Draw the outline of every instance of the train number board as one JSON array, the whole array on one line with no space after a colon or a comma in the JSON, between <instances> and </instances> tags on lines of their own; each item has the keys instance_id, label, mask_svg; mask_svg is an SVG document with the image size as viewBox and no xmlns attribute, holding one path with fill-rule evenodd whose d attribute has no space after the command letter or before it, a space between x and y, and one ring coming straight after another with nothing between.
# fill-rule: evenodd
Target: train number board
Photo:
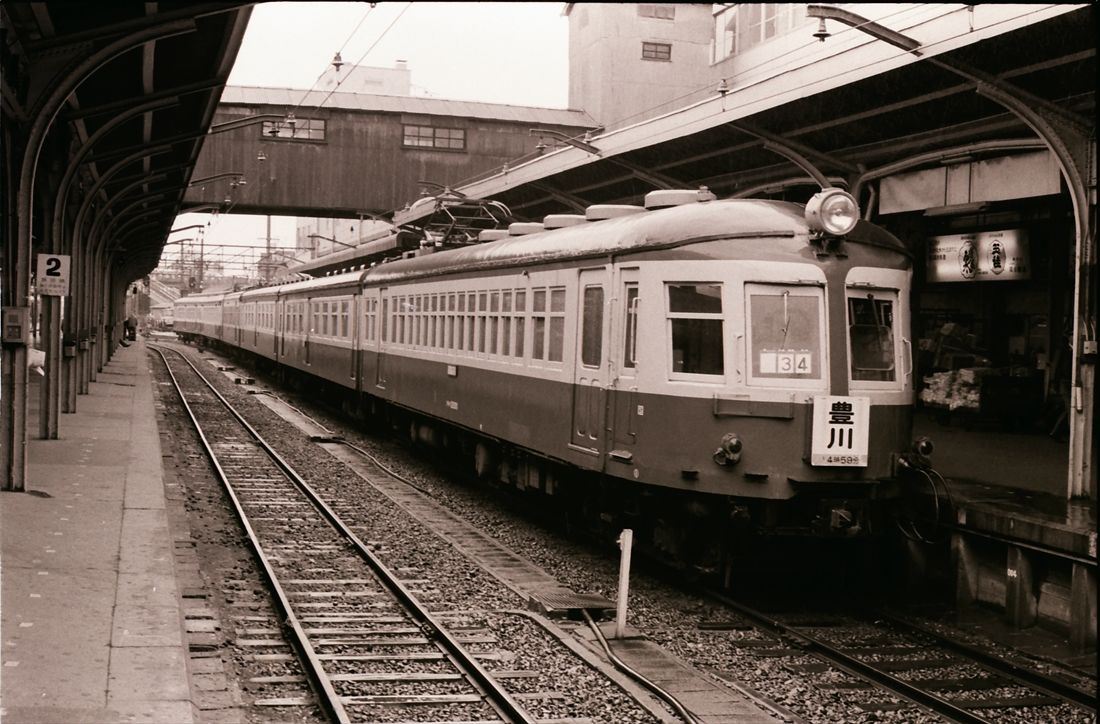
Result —
<instances>
[{"instance_id":1,"label":"train number board","mask_svg":"<svg viewBox=\"0 0 1100 724\"><path fill-rule=\"evenodd\" d=\"M868 397L829 396L813 396L813 422L811 455L810 464L820 466L838 466L865 467L868 462L868 447L870 406Z\"/></svg>"}]
</instances>

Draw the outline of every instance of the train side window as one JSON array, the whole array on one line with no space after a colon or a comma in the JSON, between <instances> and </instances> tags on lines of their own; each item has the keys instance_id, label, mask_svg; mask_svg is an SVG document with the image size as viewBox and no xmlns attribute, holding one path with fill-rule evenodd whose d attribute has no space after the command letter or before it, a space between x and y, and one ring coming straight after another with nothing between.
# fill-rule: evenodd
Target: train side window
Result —
<instances>
[{"instance_id":1,"label":"train side window","mask_svg":"<svg viewBox=\"0 0 1100 724\"><path fill-rule=\"evenodd\" d=\"M785 383L822 380L824 372L823 343L823 319L824 301L822 288L803 286L747 285L749 328L749 346L751 378L762 381L781 380Z\"/></svg>"},{"instance_id":2,"label":"train side window","mask_svg":"<svg viewBox=\"0 0 1100 724\"><path fill-rule=\"evenodd\" d=\"M672 373L708 375L722 375L724 371L724 356L721 284L709 283L668 283L667 288L668 312L672 357Z\"/></svg>"},{"instance_id":3,"label":"train side window","mask_svg":"<svg viewBox=\"0 0 1100 724\"><path fill-rule=\"evenodd\" d=\"M848 312L851 380L856 381L868 381L891 382L896 379L895 359L896 355L894 324L895 293L880 290L870 293L850 292L848 299Z\"/></svg>"},{"instance_id":4,"label":"train side window","mask_svg":"<svg viewBox=\"0 0 1100 724\"><path fill-rule=\"evenodd\" d=\"M493 291L490 295L490 302L488 322L489 326L489 331L488 354L493 355L498 354L499 350L498 344L499 342L500 310L500 291Z\"/></svg>"},{"instance_id":5,"label":"train side window","mask_svg":"<svg viewBox=\"0 0 1100 724\"><path fill-rule=\"evenodd\" d=\"M550 289L550 307L548 357L549 361L559 362L563 360L565 317L565 290L563 286Z\"/></svg>"},{"instance_id":6,"label":"train side window","mask_svg":"<svg viewBox=\"0 0 1100 724\"><path fill-rule=\"evenodd\" d=\"M486 292L481 292L478 296L477 321L477 351L482 354L486 352L486 319L488 308L488 297Z\"/></svg>"},{"instance_id":7,"label":"train side window","mask_svg":"<svg viewBox=\"0 0 1100 724\"><path fill-rule=\"evenodd\" d=\"M581 364L588 367L598 367L602 359L603 320L604 291L602 286L592 285L584 288L583 298L581 348Z\"/></svg>"},{"instance_id":8,"label":"train side window","mask_svg":"<svg viewBox=\"0 0 1100 724\"><path fill-rule=\"evenodd\" d=\"M513 320L512 307L513 292L510 290L503 290L501 298L501 339L500 354L504 356L510 356L512 352L511 346Z\"/></svg>"},{"instance_id":9,"label":"train side window","mask_svg":"<svg viewBox=\"0 0 1100 724\"><path fill-rule=\"evenodd\" d=\"M624 337L624 349L622 367L632 369L637 367L637 333L639 292L637 283L627 283L625 287L625 305L626 313L625 317L626 327Z\"/></svg>"},{"instance_id":10,"label":"train side window","mask_svg":"<svg viewBox=\"0 0 1100 724\"><path fill-rule=\"evenodd\" d=\"M545 289L534 289L533 294L533 309L532 320L533 332L532 359L545 360L545 333L547 325L546 309L547 293Z\"/></svg>"},{"instance_id":11,"label":"train side window","mask_svg":"<svg viewBox=\"0 0 1100 724\"><path fill-rule=\"evenodd\" d=\"M405 298L401 296L394 297L392 315L393 313L393 342L397 344L403 344L405 336Z\"/></svg>"},{"instance_id":12,"label":"train side window","mask_svg":"<svg viewBox=\"0 0 1100 724\"><path fill-rule=\"evenodd\" d=\"M475 331L476 309L476 293L470 292L467 296L466 335L466 351L472 355L475 350Z\"/></svg>"},{"instance_id":13,"label":"train side window","mask_svg":"<svg viewBox=\"0 0 1100 724\"><path fill-rule=\"evenodd\" d=\"M525 353L526 290L516 290L515 295L515 309L516 317L515 340L515 356L519 358L523 358Z\"/></svg>"},{"instance_id":14,"label":"train side window","mask_svg":"<svg viewBox=\"0 0 1100 724\"><path fill-rule=\"evenodd\" d=\"M443 311L443 320L444 327L443 334L443 343L442 345L444 349L453 349L454 331L454 319L455 305L454 294L450 293L443 296L441 303Z\"/></svg>"},{"instance_id":15,"label":"train side window","mask_svg":"<svg viewBox=\"0 0 1100 724\"><path fill-rule=\"evenodd\" d=\"M437 349L444 348L445 311L446 295L434 295L432 304L433 312L433 322L434 342L433 346Z\"/></svg>"}]
</instances>

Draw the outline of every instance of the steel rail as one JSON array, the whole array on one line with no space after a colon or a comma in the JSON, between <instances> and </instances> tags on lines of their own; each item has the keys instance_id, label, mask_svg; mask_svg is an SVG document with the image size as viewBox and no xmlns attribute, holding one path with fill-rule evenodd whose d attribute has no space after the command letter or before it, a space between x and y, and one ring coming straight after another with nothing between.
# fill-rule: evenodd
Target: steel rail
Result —
<instances>
[{"instance_id":1,"label":"steel rail","mask_svg":"<svg viewBox=\"0 0 1100 724\"><path fill-rule=\"evenodd\" d=\"M527 713L519 704L452 634L417 599L412 593L359 538L328 505L321 497L258 433L187 358L177 352L220 400L226 408L268 454L276 464L310 501L336 531L353 545L358 552L417 621L428 638L438 641L458 665L483 692L488 702L507 719L518 724L534 724L537 720Z\"/></svg>"},{"instance_id":2,"label":"steel rail","mask_svg":"<svg viewBox=\"0 0 1100 724\"><path fill-rule=\"evenodd\" d=\"M936 695L912 685L811 636L745 605L731 599L724 595L711 592L711 596L737 611L755 624L793 640L806 651L816 655L852 675L871 681L881 688L960 724L991 724L987 720Z\"/></svg>"},{"instance_id":3,"label":"steel rail","mask_svg":"<svg viewBox=\"0 0 1100 724\"><path fill-rule=\"evenodd\" d=\"M1053 697L1081 707L1095 715L1097 711L1096 695L1022 666L1017 665L967 644L958 641L916 622L907 620L887 611L875 610L872 615L900 629L926 636L934 640L937 644L958 652L976 661L983 666L1019 683Z\"/></svg>"},{"instance_id":4,"label":"steel rail","mask_svg":"<svg viewBox=\"0 0 1100 724\"><path fill-rule=\"evenodd\" d=\"M275 594L275 599L286 627L290 629L292 642L298 652L311 684L329 718L337 722L350 724L351 720L342 703L340 696L325 672L321 662L309 641L304 629L293 612L291 605L235 492L211 445L201 427L163 351L155 345L149 345L161 358L170 377L182 404L199 436L201 443L233 505L235 512L249 539L253 552L260 564L269 586ZM230 404L210 385L208 380L180 353L173 350L215 394L226 405Z\"/></svg>"}]
</instances>

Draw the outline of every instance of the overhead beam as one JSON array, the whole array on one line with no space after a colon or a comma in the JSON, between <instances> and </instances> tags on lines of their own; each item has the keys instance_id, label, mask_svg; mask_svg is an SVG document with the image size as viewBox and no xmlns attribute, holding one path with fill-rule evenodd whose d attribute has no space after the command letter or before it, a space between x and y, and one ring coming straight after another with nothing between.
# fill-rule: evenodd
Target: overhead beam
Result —
<instances>
[{"instance_id":1,"label":"overhead beam","mask_svg":"<svg viewBox=\"0 0 1100 724\"><path fill-rule=\"evenodd\" d=\"M61 119L67 121L73 121L101 115L112 114L125 111L137 104L156 101L167 98L178 97L214 89L224 85L219 81L209 81L178 86L136 96L117 101L74 109L61 113Z\"/></svg>"},{"instance_id":2,"label":"overhead beam","mask_svg":"<svg viewBox=\"0 0 1100 724\"><path fill-rule=\"evenodd\" d=\"M577 196L553 187L549 183L541 182L530 182L527 186L543 192L543 193L567 207L579 212L583 214L589 204L583 199Z\"/></svg>"},{"instance_id":3,"label":"overhead beam","mask_svg":"<svg viewBox=\"0 0 1100 724\"><path fill-rule=\"evenodd\" d=\"M683 182L663 174L645 169L638 165L626 160L620 156L604 159L612 164L617 165L630 171L632 175L649 183L660 189L674 189L683 187Z\"/></svg>"}]
</instances>

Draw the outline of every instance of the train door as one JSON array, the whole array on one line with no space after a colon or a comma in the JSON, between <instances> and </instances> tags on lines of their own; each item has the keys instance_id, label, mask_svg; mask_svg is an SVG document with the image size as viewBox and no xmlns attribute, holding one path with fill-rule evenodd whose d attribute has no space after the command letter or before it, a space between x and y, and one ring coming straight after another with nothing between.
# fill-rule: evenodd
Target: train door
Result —
<instances>
[{"instance_id":1,"label":"train door","mask_svg":"<svg viewBox=\"0 0 1100 724\"><path fill-rule=\"evenodd\" d=\"M608 337L611 347L608 351L611 361L610 368L613 377L609 386L612 444L611 458L623 461L631 461L637 433L638 389L637 385L638 351L637 343L639 292L638 268L621 270L611 313L612 330Z\"/></svg>"},{"instance_id":2,"label":"train door","mask_svg":"<svg viewBox=\"0 0 1100 724\"><path fill-rule=\"evenodd\" d=\"M580 271L578 288L578 303L576 323L577 336L575 348L571 445L598 453L605 444L605 420L606 408L605 389L607 385L606 344L607 325L606 320L607 273L605 269Z\"/></svg>"}]
</instances>

